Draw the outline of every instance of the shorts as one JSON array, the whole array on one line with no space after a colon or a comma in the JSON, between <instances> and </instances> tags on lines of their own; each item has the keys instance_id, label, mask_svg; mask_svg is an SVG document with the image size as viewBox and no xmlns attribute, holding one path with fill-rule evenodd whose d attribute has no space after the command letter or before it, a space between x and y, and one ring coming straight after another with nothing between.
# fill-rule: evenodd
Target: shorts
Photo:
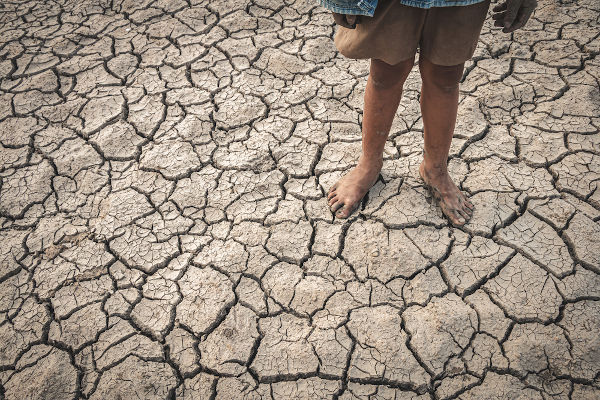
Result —
<instances>
[{"instance_id":1,"label":"shorts","mask_svg":"<svg viewBox=\"0 0 600 400\"><path fill-rule=\"evenodd\" d=\"M376 58L392 65L413 57L419 47L420 54L434 64L448 66L460 64L470 59L474 53L485 18L490 4L490 0L484 0L478 3L462 6L434 7L427 9L403 5L398 0L379 0L373 16L360 16L360 21L353 30L339 25L334 38L335 45L339 52L346 57L354 59Z\"/></svg>"}]
</instances>

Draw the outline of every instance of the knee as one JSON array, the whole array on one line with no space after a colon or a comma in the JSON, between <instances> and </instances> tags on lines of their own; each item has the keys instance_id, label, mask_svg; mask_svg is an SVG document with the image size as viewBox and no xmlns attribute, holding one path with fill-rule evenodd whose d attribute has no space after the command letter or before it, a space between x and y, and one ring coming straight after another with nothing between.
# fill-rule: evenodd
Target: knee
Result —
<instances>
[{"instance_id":1,"label":"knee","mask_svg":"<svg viewBox=\"0 0 600 400\"><path fill-rule=\"evenodd\" d=\"M374 87L378 89L389 89L393 87L397 87L399 85L403 85L411 70L414 64L414 56L413 58L399 62L399 63L392 65L386 63L381 60L375 59L371 59L371 67L369 76Z\"/></svg>"},{"instance_id":2,"label":"knee","mask_svg":"<svg viewBox=\"0 0 600 400\"><path fill-rule=\"evenodd\" d=\"M450 66L436 65L425 59L419 59L419 69L423 84L433 86L440 91L448 93L457 90L463 74L464 63L456 65Z\"/></svg>"}]
</instances>

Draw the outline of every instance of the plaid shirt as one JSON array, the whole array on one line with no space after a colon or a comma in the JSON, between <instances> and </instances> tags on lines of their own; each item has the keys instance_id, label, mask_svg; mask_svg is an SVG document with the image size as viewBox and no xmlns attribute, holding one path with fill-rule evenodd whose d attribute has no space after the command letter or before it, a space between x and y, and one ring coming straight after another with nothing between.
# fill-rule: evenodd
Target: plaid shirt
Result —
<instances>
[{"instance_id":1,"label":"plaid shirt","mask_svg":"<svg viewBox=\"0 0 600 400\"><path fill-rule=\"evenodd\" d=\"M335 13L344 14L373 16L378 2L378 0L318 0L320 5ZM481 2L482 0L396 0L403 4L409 6L423 8L457 6L469 5Z\"/></svg>"}]
</instances>

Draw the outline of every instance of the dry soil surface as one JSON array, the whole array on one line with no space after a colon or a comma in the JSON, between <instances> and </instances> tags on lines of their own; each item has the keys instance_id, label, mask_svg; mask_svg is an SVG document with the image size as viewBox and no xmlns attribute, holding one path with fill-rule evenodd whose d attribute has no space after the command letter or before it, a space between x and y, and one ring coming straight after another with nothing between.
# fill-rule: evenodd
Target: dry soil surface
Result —
<instances>
[{"instance_id":1,"label":"dry soil surface","mask_svg":"<svg viewBox=\"0 0 600 400\"><path fill-rule=\"evenodd\" d=\"M0 5L0 394L1 399L557 399L600 399L600 48L597 0L542 1L525 29L504 35L487 19L473 60L467 63L461 89L460 110L449 162L451 173L476 206L473 220L462 228L450 227L417 178L423 139L418 99L420 79L416 66L410 75L386 148L382 175L358 211L346 220L333 219L325 197L328 187L359 159L363 95L370 61L345 59L331 41L337 28L330 13L315 1L235 0L4 0Z\"/></svg>"}]
</instances>

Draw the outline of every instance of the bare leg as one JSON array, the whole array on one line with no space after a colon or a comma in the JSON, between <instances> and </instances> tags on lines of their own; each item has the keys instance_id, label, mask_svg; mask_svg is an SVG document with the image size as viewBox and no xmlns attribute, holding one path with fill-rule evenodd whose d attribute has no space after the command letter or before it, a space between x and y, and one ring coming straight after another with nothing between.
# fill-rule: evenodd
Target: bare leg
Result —
<instances>
[{"instance_id":1,"label":"bare leg","mask_svg":"<svg viewBox=\"0 0 600 400\"><path fill-rule=\"evenodd\" d=\"M451 221L455 225L463 225L471 218L474 206L455 185L448 173L447 166L448 154L454 130L457 114L459 90L459 81L462 76L464 63L452 66L442 66L434 64L420 56L419 61L420 72L422 77L421 110L424 126L424 159L419 168L420 175L427 185L431 187L434 195L438 200L443 212Z\"/></svg>"},{"instance_id":2,"label":"bare leg","mask_svg":"<svg viewBox=\"0 0 600 400\"><path fill-rule=\"evenodd\" d=\"M383 151L393 119L401 98L403 85L414 63L414 57L394 65L390 65L378 59L371 59L370 72L365 90L362 135L362 152L357 165L348 172L329 189L328 196L328 203L332 212L339 218L346 218L357 209L364 196L376 181L383 164Z\"/></svg>"}]
</instances>

